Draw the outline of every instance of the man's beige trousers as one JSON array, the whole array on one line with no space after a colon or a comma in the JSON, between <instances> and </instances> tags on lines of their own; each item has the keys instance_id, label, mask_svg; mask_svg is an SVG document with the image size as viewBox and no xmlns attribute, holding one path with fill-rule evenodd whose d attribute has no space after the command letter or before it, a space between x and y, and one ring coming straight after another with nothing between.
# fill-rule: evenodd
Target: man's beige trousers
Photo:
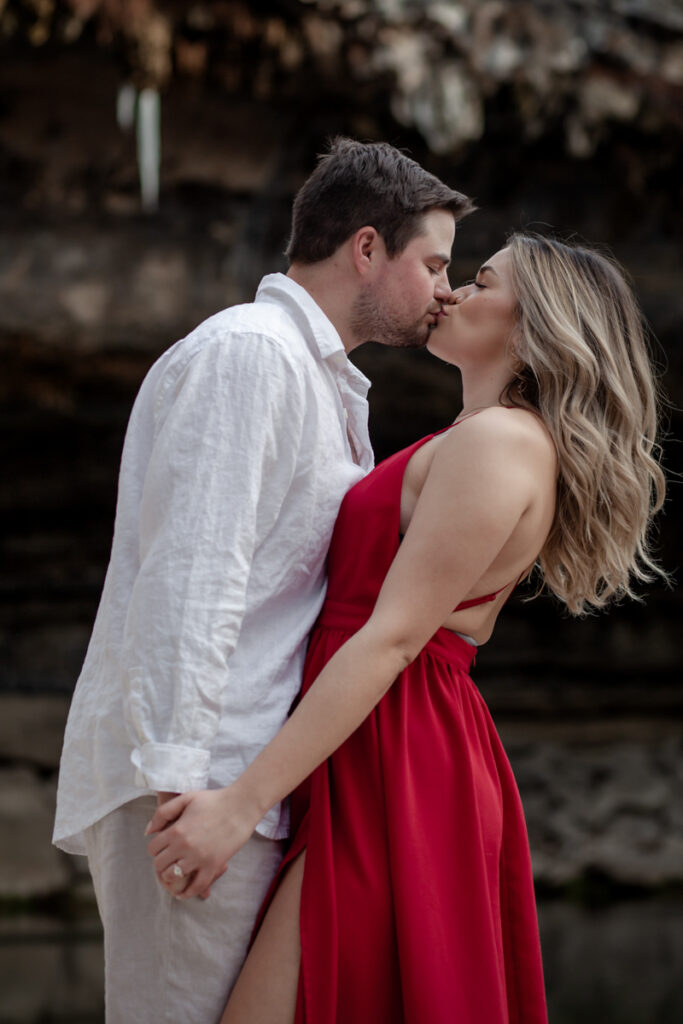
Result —
<instances>
[{"instance_id":1,"label":"man's beige trousers","mask_svg":"<svg viewBox=\"0 0 683 1024\"><path fill-rule=\"evenodd\" d=\"M86 833L88 859L104 929L106 1024L217 1024L244 959L256 915L282 858L282 843L254 835L229 863L227 871L212 887L209 899L175 900L157 883L143 830L156 809L156 798L147 796L122 806L89 828Z\"/></svg>"}]
</instances>

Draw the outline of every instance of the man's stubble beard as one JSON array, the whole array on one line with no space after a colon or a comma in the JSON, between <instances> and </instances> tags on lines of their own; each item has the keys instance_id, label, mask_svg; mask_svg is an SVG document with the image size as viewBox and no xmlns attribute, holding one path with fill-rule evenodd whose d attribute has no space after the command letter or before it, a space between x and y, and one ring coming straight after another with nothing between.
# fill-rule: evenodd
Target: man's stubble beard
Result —
<instances>
[{"instance_id":1,"label":"man's stubble beard","mask_svg":"<svg viewBox=\"0 0 683 1024\"><path fill-rule=\"evenodd\" d=\"M424 315L408 325L387 314L371 290L367 289L359 293L354 300L350 316L351 331L361 344L372 341L389 347L422 348L427 344L432 328L424 321Z\"/></svg>"}]
</instances>

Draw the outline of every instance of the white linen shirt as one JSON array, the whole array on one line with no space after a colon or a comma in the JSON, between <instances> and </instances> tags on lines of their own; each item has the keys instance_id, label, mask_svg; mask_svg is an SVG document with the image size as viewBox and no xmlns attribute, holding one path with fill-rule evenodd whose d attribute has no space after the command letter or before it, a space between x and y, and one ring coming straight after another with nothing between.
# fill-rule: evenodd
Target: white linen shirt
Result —
<instances>
[{"instance_id":1,"label":"white linen shirt","mask_svg":"<svg viewBox=\"0 0 683 1024\"><path fill-rule=\"evenodd\" d=\"M275 274L263 278L254 302L218 312L162 355L145 377L133 408L123 449L111 556L93 632L69 713L61 762L54 842L67 852L84 853L83 830L117 807L145 793L219 787L233 782L281 727L300 686L307 636L324 600L326 554L338 509L345 492L373 466L367 427L367 378L348 361L338 333L308 293L285 275ZM256 828L265 837L282 838L288 830L286 807L277 805Z\"/></svg>"}]
</instances>

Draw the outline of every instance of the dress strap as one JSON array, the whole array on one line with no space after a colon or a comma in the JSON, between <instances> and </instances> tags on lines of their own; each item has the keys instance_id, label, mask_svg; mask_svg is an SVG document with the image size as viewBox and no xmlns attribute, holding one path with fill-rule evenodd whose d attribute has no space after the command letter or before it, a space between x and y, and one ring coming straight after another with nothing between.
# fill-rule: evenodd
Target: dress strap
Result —
<instances>
[{"instance_id":1,"label":"dress strap","mask_svg":"<svg viewBox=\"0 0 683 1024\"><path fill-rule=\"evenodd\" d=\"M497 596L510 586L510 581L496 591L489 594L461 602L454 610L454 612L462 610L495 600ZM528 570L524 570L518 577L512 586L510 590L509 598L525 575Z\"/></svg>"},{"instance_id":2,"label":"dress strap","mask_svg":"<svg viewBox=\"0 0 683 1024\"><path fill-rule=\"evenodd\" d=\"M454 612L463 610L489 602L493 601L498 595L504 587L496 592L461 602L454 610Z\"/></svg>"}]
</instances>

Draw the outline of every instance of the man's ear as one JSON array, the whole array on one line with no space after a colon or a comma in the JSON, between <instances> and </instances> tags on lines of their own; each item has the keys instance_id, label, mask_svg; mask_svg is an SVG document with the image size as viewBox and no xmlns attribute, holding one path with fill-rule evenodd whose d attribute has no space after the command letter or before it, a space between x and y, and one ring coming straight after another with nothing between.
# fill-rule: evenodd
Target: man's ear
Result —
<instances>
[{"instance_id":1,"label":"man's ear","mask_svg":"<svg viewBox=\"0 0 683 1024\"><path fill-rule=\"evenodd\" d=\"M382 238L374 227L367 225L360 228L351 238L351 253L354 266L358 273L364 276L376 269L379 262L386 258L386 250Z\"/></svg>"}]
</instances>

